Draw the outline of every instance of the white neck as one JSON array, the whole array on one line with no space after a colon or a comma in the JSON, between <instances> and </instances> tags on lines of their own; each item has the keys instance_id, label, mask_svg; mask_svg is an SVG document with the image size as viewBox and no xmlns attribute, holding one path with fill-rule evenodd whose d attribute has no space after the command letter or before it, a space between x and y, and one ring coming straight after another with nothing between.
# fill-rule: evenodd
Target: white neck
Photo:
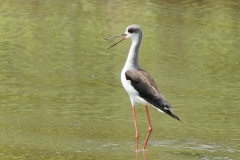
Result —
<instances>
[{"instance_id":1,"label":"white neck","mask_svg":"<svg viewBox=\"0 0 240 160\"><path fill-rule=\"evenodd\" d=\"M140 66L138 62L138 54L141 43L141 40L142 36L140 35L136 35L132 37L132 42L129 52L124 68L128 68L129 69L131 68L140 69Z\"/></svg>"}]
</instances>

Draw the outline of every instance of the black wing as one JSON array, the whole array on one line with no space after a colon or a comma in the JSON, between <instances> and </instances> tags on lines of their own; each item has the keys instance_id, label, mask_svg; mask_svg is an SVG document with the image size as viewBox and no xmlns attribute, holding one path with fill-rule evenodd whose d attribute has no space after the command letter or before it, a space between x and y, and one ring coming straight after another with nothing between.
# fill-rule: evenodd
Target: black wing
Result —
<instances>
[{"instance_id":1,"label":"black wing","mask_svg":"<svg viewBox=\"0 0 240 160\"><path fill-rule=\"evenodd\" d=\"M180 121L180 120L177 116L172 113L172 108L165 98L160 92L151 76L146 72L143 70L130 69L125 72L126 78L126 79L131 81L132 86L139 92L139 96L154 106L159 109L176 119Z\"/></svg>"}]
</instances>

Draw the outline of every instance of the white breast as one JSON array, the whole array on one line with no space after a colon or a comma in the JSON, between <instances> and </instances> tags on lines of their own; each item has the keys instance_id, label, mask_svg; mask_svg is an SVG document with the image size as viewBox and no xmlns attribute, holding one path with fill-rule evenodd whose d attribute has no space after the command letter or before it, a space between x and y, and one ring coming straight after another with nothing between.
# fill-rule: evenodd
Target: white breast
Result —
<instances>
[{"instance_id":1,"label":"white breast","mask_svg":"<svg viewBox=\"0 0 240 160\"><path fill-rule=\"evenodd\" d=\"M126 73L127 69L124 67L121 73L121 81L123 86L127 92L129 94L132 105L133 106L136 104L134 103L139 103L144 105L148 105L149 103L139 96L139 93L134 88L131 84L131 81L126 79L125 71Z\"/></svg>"}]
</instances>

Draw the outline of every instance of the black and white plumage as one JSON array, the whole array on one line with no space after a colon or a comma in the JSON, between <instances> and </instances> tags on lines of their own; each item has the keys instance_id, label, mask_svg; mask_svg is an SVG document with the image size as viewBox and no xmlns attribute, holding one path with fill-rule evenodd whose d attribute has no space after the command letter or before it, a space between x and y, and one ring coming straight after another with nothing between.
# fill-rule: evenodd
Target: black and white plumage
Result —
<instances>
[{"instance_id":1,"label":"black and white plumage","mask_svg":"<svg viewBox=\"0 0 240 160\"><path fill-rule=\"evenodd\" d=\"M127 92L129 94L133 109L135 126L136 130L136 150L138 150L138 132L136 118L135 104L138 103L145 105L148 118L149 126L149 131L143 149L145 149L152 130L152 127L148 110L147 105L151 105L155 107L160 111L164 112L174 118L180 121L180 119L174 114L171 106L165 98L160 92L156 84L150 75L150 74L140 68L138 61L138 57L139 49L141 44L142 36L142 32L141 28L137 25L131 25L127 27L127 28L124 34L109 38L110 39L121 36L125 36L125 37L110 47L109 48L114 46L124 40L128 38L132 38L132 44L130 48L128 56L124 67L121 73L121 81L123 86Z\"/></svg>"},{"instance_id":2,"label":"black and white plumage","mask_svg":"<svg viewBox=\"0 0 240 160\"><path fill-rule=\"evenodd\" d=\"M130 81L134 89L138 92L138 96L145 100L146 101L141 103L145 105L150 104L155 107L159 110L164 112L169 115L178 120L180 120L177 116L172 113L172 108L165 98L160 92L151 76L148 73L141 69L135 70L137 69L130 69L125 72L125 75L126 81ZM137 103L138 103L138 101L134 101Z\"/></svg>"}]
</instances>

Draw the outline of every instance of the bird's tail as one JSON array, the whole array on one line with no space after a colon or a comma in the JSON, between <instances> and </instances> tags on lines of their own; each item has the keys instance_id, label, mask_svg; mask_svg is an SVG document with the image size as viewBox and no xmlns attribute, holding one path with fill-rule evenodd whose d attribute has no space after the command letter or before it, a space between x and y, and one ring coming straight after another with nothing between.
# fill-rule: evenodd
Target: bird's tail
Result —
<instances>
[{"instance_id":1,"label":"bird's tail","mask_svg":"<svg viewBox=\"0 0 240 160\"><path fill-rule=\"evenodd\" d=\"M169 115L175 119L179 121L181 121L180 118L179 118L174 114L173 114L172 110L173 110L171 106L165 99L165 97L163 101L163 99L156 99L152 101L151 101L147 99L144 99L151 104L159 110L163 112L164 112Z\"/></svg>"},{"instance_id":2,"label":"bird's tail","mask_svg":"<svg viewBox=\"0 0 240 160\"><path fill-rule=\"evenodd\" d=\"M165 103L161 101L157 101L159 100L152 102L153 103L149 102L150 103L154 106L159 110L163 112L164 112L169 115L175 119L179 121L181 121L179 117L174 114L173 114L172 110L173 110L171 106L170 106L168 102L165 102Z\"/></svg>"},{"instance_id":3,"label":"bird's tail","mask_svg":"<svg viewBox=\"0 0 240 160\"><path fill-rule=\"evenodd\" d=\"M174 114L173 114L171 110L161 109L162 111L174 118L178 120L178 121L182 121Z\"/></svg>"}]
</instances>

